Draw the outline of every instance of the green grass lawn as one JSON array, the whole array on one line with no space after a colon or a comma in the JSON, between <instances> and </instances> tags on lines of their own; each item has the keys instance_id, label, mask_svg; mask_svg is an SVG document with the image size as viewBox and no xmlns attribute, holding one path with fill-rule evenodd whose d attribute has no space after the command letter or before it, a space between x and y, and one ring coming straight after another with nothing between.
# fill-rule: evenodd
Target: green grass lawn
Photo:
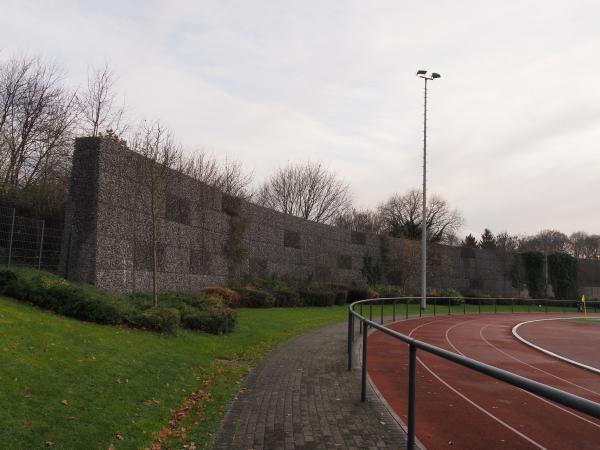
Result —
<instances>
[{"instance_id":1,"label":"green grass lawn","mask_svg":"<svg viewBox=\"0 0 600 450\"><path fill-rule=\"evenodd\" d=\"M175 336L153 334L148 332L82 322L42 311L0 296L0 440L2 448L27 449L49 447L59 449L107 449L111 444L117 449L133 449L150 447L160 435L164 440L163 448L182 448L185 443L194 442L197 448L209 447L225 410L252 366L284 340L310 329L347 319L347 307L311 308L244 309L239 311L239 322L234 332L228 335L216 336L195 332L181 331Z\"/></svg>"}]
</instances>

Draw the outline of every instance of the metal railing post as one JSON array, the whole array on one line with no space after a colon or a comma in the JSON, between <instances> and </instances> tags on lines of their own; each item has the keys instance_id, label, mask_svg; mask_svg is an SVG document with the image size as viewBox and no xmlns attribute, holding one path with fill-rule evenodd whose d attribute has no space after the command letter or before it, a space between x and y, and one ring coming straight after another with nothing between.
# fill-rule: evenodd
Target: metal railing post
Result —
<instances>
[{"instance_id":1,"label":"metal railing post","mask_svg":"<svg viewBox=\"0 0 600 450\"><path fill-rule=\"evenodd\" d=\"M410 344L409 351L409 363L408 410L408 422L407 445L407 450L413 450L415 445L415 426L416 380L416 347L412 344Z\"/></svg>"},{"instance_id":2,"label":"metal railing post","mask_svg":"<svg viewBox=\"0 0 600 450\"><path fill-rule=\"evenodd\" d=\"M14 231L15 219L16 210L14 207L12 213L11 228L9 240L9 245L7 263L7 267L10 267L12 255L13 239L14 235Z\"/></svg>"},{"instance_id":3,"label":"metal railing post","mask_svg":"<svg viewBox=\"0 0 600 450\"><path fill-rule=\"evenodd\" d=\"M381 309L380 320L380 324L383 324L384 320L384 303L385 303L383 299L381 301Z\"/></svg>"},{"instance_id":4,"label":"metal railing post","mask_svg":"<svg viewBox=\"0 0 600 450\"><path fill-rule=\"evenodd\" d=\"M449 296L448 299L448 315L451 315L451 300Z\"/></svg>"},{"instance_id":5,"label":"metal railing post","mask_svg":"<svg viewBox=\"0 0 600 450\"><path fill-rule=\"evenodd\" d=\"M481 298L479 298L478 301L478 314L481 314Z\"/></svg>"},{"instance_id":6,"label":"metal railing post","mask_svg":"<svg viewBox=\"0 0 600 450\"><path fill-rule=\"evenodd\" d=\"M433 306L434 308L433 307L434 318L436 315L436 306L437 300L435 297L433 300Z\"/></svg>"},{"instance_id":7,"label":"metal railing post","mask_svg":"<svg viewBox=\"0 0 600 450\"><path fill-rule=\"evenodd\" d=\"M366 399L366 390L367 368L367 357L368 335L368 323L365 321L363 321L363 330L362 353L362 359L361 382L361 402L364 402Z\"/></svg>"},{"instance_id":8,"label":"metal railing post","mask_svg":"<svg viewBox=\"0 0 600 450\"><path fill-rule=\"evenodd\" d=\"M362 333L362 324L361 322L358 326L358 331L361 335ZM362 312L362 302L360 305L360 316L363 317Z\"/></svg>"},{"instance_id":9,"label":"metal railing post","mask_svg":"<svg viewBox=\"0 0 600 450\"><path fill-rule=\"evenodd\" d=\"M38 270L42 269L41 268L42 258L43 248L44 238L45 224L45 220L42 220L42 228L41 232L40 245L38 263Z\"/></svg>"},{"instance_id":10,"label":"metal railing post","mask_svg":"<svg viewBox=\"0 0 600 450\"><path fill-rule=\"evenodd\" d=\"M497 299L494 299L494 314L498 313L497 312Z\"/></svg>"},{"instance_id":11,"label":"metal railing post","mask_svg":"<svg viewBox=\"0 0 600 450\"><path fill-rule=\"evenodd\" d=\"M466 298L463 298L463 314L466 315Z\"/></svg>"},{"instance_id":12,"label":"metal railing post","mask_svg":"<svg viewBox=\"0 0 600 450\"><path fill-rule=\"evenodd\" d=\"M409 302L409 298L404 299L406 300L405 307L406 305L405 310L405 318L408 319Z\"/></svg>"},{"instance_id":13,"label":"metal railing post","mask_svg":"<svg viewBox=\"0 0 600 450\"><path fill-rule=\"evenodd\" d=\"M393 322L397 321L396 320L396 299L394 299L393 302Z\"/></svg>"},{"instance_id":14,"label":"metal railing post","mask_svg":"<svg viewBox=\"0 0 600 450\"><path fill-rule=\"evenodd\" d=\"M349 309L348 316L348 371L351 371L352 367L352 347L353 335L352 337L353 331L353 317L354 317L351 311Z\"/></svg>"}]
</instances>

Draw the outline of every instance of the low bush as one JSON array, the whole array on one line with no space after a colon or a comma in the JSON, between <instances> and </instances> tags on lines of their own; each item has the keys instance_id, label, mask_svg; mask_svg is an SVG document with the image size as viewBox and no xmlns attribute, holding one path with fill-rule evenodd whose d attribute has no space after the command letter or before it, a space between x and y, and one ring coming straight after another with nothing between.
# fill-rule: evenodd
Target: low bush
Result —
<instances>
[{"instance_id":1,"label":"low bush","mask_svg":"<svg viewBox=\"0 0 600 450\"><path fill-rule=\"evenodd\" d=\"M295 289L288 287L281 287L273 290L273 295L275 299L275 307L295 307L301 305L301 298L299 294Z\"/></svg>"},{"instance_id":2,"label":"low bush","mask_svg":"<svg viewBox=\"0 0 600 450\"><path fill-rule=\"evenodd\" d=\"M384 298L390 298L405 297L406 295L404 291L401 287L389 285L379 286L376 288L379 294L379 297Z\"/></svg>"},{"instance_id":3,"label":"low bush","mask_svg":"<svg viewBox=\"0 0 600 450\"><path fill-rule=\"evenodd\" d=\"M377 291L368 287L353 287L348 290L347 297L347 303L352 303L361 300L376 298L379 296Z\"/></svg>"},{"instance_id":4,"label":"low bush","mask_svg":"<svg viewBox=\"0 0 600 450\"><path fill-rule=\"evenodd\" d=\"M328 290L320 289L316 287L311 288L303 289L300 293L304 306L313 306L320 307L333 306L335 302L335 292Z\"/></svg>"},{"instance_id":5,"label":"low bush","mask_svg":"<svg viewBox=\"0 0 600 450\"><path fill-rule=\"evenodd\" d=\"M25 269L2 269L0 273L0 293L20 300L29 302L42 308L51 310L63 315L86 321L90 321L105 324L116 324L121 323L125 307L117 298L108 293L95 290L89 287L76 285L58 277L44 272Z\"/></svg>"},{"instance_id":6,"label":"low bush","mask_svg":"<svg viewBox=\"0 0 600 450\"><path fill-rule=\"evenodd\" d=\"M232 289L224 287L209 287L201 290L199 292L200 295L219 299L227 306L231 308L239 308L243 307L243 300L242 295L238 292Z\"/></svg>"},{"instance_id":7,"label":"low bush","mask_svg":"<svg viewBox=\"0 0 600 450\"><path fill-rule=\"evenodd\" d=\"M230 308L220 308L210 307L203 310L185 310L181 317L181 322L184 327L189 329L202 331L213 334L221 334L231 332L234 328L237 320L235 311Z\"/></svg>"},{"instance_id":8,"label":"low bush","mask_svg":"<svg viewBox=\"0 0 600 450\"><path fill-rule=\"evenodd\" d=\"M195 315L201 318L194 322L201 324L191 328L208 332L221 333L231 331L236 324L236 312L223 305L223 299L175 292L164 292L159 294L157 307L152 307L152 297L148 294L133 294L124 298L118 298L111 294L97 289L92 286L75 284L51 274L30 269L0 269L0 293L76 319L103 324L121 324L153 331L171 333L179 327L183 315L190 316Z\"/></svg>"},{"instance_id":9,"label":"low bush","mask_svg":"<svg viewBox=\"0 0 600 450\"><path fill-rule=\"evenodd\" d=\"M181 319L181 314L179 310L175 308L165 307L158 306L160 307L149 308L135 315L133 322L135 326L148 330L165 333L174 333L179 326Z\"/></svg>"},{"instance_id":10,"label":"low bush","mask_svg":"<svg viewBox=\"0 0 600 450\"><path fill-rule=\"evenodd\" d=\"M460 305L464 304L464 299L461 293L457 289L451 288L445 288L440 294L441 299L442 303L448 303L448 301L450 305Z\"/></svg>"},{"instance_id":11,"label":"low bush","mask_svg":"<svg viewBox=\"0 0 600 450\"><path fill-rule=\"evenodd\" d=\"M239 291L241 295L244 306L251 308L269 308L275 306L275 297L270 292L251 287L247 287Z\"/></svg>"}]
</instances>

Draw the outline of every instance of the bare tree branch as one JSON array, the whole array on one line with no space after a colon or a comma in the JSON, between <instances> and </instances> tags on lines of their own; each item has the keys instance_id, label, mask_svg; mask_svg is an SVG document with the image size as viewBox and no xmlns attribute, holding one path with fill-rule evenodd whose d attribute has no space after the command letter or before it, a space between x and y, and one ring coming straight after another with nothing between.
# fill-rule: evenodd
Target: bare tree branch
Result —
<instances>
[{"instance_id":1,"label":"bare tree branch","mask_svg":"<svg viewBox=\"0 0 600 450\"><path fill-rule=\"evenodd\" d=\"M280 168L266 183L262 185L257 194L257 202L262 205L285 213L322 223L334 223L336 217L347 212L351 206L349 186L337 178L335 174L329 171L320 163L307 163L295 165L290 164L284 168Z\"/></svg>"}]
</instances>

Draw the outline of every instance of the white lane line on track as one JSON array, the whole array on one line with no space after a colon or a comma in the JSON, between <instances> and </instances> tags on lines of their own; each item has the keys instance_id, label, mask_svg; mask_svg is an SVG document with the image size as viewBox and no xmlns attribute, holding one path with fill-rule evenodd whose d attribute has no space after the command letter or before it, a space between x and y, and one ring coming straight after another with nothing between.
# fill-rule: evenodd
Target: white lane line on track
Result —
<instances>
[{"instance_id":1,"label":"white lane line on track","mask_svg":"<svg viewBox=\"0 0 600 450\"><path fill-rule=\"evenodd\" d=\"M600 392L579 385L569 380L563 378L552 373L535 366L524 361L519 358L512 355L501 349L489 341L483 334L484 330L494 324L488 324L480 329L480 336L482 340L495 349L499 352L512 359L524 365L533 369L541 372L566 383L579 389L586 391L600 397Z\"/></svg>"},{"instance_id":2,"label":"white lane line on track","mask_svg":"<svg viewBox=\"0 0 600 450\"><path fill-rule=\"evenodd\" d=\"M538 399L547 404L558 409L591 425L597 428L600 428L600 424L598 424L563 407L533 393L527 391L519 388L523 392ZM486 328L492 324L488 324L480 329L480 337L487 343L492 347L502 353L510 357L512 356L504 352L491 343L483 336L482 331ZM541 371L560 380L565 381L570 384L574 384L560 377L554 375L541 369L538 369ZM522 362L525 365L529 366L537 370L537 368L526 363ZM521 362L518 358L512 358L517 361ZM581 388L587 390L589 389L583 388Z\"/></svg>"},{"instance_id":3,"label":"white lane line on track","mask_svg":"<svg viewBox=\"0 0 600 450\"><path fill-rule=\"evenodd\" d=\"M425 364L420 357L417 357L418 362L433 376L441 383L457 395L470 404L506 428L529 442L536 447L540 449L546 450L546 447L543 446L518 430L514 428L484 408L453 387L444 380ZM416 327L409 333L409 337L412 336L413 332L420 328L435 322L433 321L423 324ZM465 321L460 323L466 323Z\"/></svg>"},{"instance_id":4,"label":"white lane line on track","mask_svg":"<svg viewBox=\"0 0 600 450\"><path fill-rule=\"evenodd\" d=\"M563 407L544 398L520 388L516 388L522 392L531 396L561 411L579 419L599 429L600 425ZM537 368L519 360L504 352L488 341L482 334L482 330L493 324L487 324L481 328L479 333L484 342L501 353L537 370ZM457 348L451 341L449 338L449 331L467 322L459 322L446 330L445 337L449 345L458 353L464 356L468 356ZM540 369L539 370L561 380L571 384L575 384ZM593 391L589 391L596 394L598 394ZM587 389L582 387L582 389L589 390Z\"/></svg>"},{"instance_id":5,"label":"white lane line on track","mask_svg":"<svg viewBox=\"0 0 600 450\"><path fill-rule=\"evenodd\" d=\"M583 318L583 316L578 317L549 318L544 319L530 320L531 321L522 322L516 325L512 329L512 333L518 340L531 347L548 355L573 365L593 372L599 374L600 374L600 369L579 362L565 357L561 355L557 354L535 344L525 339L518 334L518 329L523 325L535 322L547 321L554 320L561 320Z\"/></svg>"}]
</instances>

